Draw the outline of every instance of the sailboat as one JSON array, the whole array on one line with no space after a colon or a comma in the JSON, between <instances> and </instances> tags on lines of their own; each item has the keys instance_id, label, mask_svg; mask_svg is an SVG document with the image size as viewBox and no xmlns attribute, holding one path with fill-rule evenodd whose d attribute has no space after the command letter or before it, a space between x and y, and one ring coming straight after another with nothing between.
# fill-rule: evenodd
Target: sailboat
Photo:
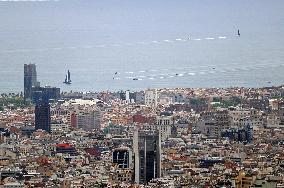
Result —
<instances>
[{"instance_id":1,"label":"sailboat","mask_svg":"<svg viewBox=\"0 0 284 188\"><path fill-rule=\"evenodd\" d=\"M66 74L65 79L63 83L65 84L69 84L67 85L71 84L71 75L69 70L68 69L67 76Z\"/></svg>"}]
</instances>

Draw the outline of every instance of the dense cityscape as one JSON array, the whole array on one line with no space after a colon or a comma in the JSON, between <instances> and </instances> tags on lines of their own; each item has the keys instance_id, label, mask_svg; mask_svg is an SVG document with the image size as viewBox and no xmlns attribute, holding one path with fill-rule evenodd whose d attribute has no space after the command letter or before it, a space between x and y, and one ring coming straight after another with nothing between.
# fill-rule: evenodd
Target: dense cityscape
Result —
<instances>
[{"instance_id":1,"label":"dense cityscape","mask_svg":"<svg viewBox=\"0 0 284 188\"><path fill-rule=\"evenodd\" d=\"M275 86L260 88L245 88L241 87L223 88L181 88L147 89L143 91L123 91L111 92L107 91L95 92L61 92L59 87L41 87L37 77L36 64L24 64L24 92L18 94L12 93L2 94L0 98L0 167L1 187L9 188L36 187L149 187L178 187L232 187L236 188L271 187L284 188L284 86Z\"/></svg>"}]
</instances>

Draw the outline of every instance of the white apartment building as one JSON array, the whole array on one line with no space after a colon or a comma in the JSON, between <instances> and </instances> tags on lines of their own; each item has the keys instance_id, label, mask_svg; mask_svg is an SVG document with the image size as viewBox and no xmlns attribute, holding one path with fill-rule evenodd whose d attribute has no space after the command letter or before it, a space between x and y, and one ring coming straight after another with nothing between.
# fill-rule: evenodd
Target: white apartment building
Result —
<instances>
[{"instance_id":1,"label":"white apartment building","mask_svg":"<svg viewBox=\"0 0 284 188\"><path fill-rule=\"evenodd\" d=\"M145 91L145 105L150 107L154 107L157 106L158 96L158 94L157 89L149 89Z\"/></svg>"},{"instance_id":2,"label":"white apartment building","mask_svg":"<svg viewBox=\"0 0 284 188\"><path fill-rule=\"evenodd\" d=\"M263 117L260 111L259 111L255 109L236 109L238 110L229 111L230 123L230 127L236 128L243 127L246 123L250 123L254 126L263 126L264 124Z\"/></svg>"}]
</instances>

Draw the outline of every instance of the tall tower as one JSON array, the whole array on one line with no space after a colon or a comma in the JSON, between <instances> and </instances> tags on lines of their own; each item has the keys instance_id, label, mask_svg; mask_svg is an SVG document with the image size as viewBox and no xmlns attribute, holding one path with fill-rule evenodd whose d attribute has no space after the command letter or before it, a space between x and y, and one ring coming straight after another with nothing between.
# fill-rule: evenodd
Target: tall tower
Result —
<instances>
[{"instance_id":1,"label":"tall tower","mask_svg":"<svg viewBox=\"0 0 284 188\"><path fill-rule=\"evenodd\" d=\"M154 130L137 130L134 132L133 143L133 147L135 162L134 160L135 166L135 183L140 184L147 184L151 179L158 178L161 176L161 147L160 134L158 131Z\"/></svg>"},{"instance_id":2,"label":"tall tower","mask_svg":"<svg viewBox=\"0 0 284 188\"><path fill-rule=\"evenodd\" d=\"M35 128L36 130L41 129L46 131L50 133L51 131L51 125L50 109L49 98L47 94L40 91L40 92L35 93L37 100L36 98L35 115Z\"/></svg>"},{"instance_id":3,"label":"tall tower","mask_svg":"<svg viewBox=\"0 0 284 188\"><path fill-rule=\"evenodd\" d=\"M25 100L27 99L31 99L32 93L32 87L34 87L39 86L39 82L37 82L37 81L36 64L24 64L24 96Z\"/></svg>"}]
</instances>

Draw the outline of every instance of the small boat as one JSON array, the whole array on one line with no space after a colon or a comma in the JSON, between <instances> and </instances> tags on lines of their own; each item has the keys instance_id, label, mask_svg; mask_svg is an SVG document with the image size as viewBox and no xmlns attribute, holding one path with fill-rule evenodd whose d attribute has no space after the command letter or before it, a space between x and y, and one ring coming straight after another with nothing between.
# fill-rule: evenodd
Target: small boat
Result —
<instances>
[{"instance_id":1,"label":"small boat","mask_svg":"<svg viewBox=\"0 0 284 188\"><path fill-rule=\"evenodd\" d=\"M238 28L238 32L237 34L240 38L240 32Z\"/></svg>"},{"instance_id":2,"label":"small boat","mask_svg":"<svg viewBox=\"0 0 284 188\"><path fill-rule=\"evenodd\" d=\"M133 78L133 80L138 80L138 78Z\"/></svg>"}]
</instances>

